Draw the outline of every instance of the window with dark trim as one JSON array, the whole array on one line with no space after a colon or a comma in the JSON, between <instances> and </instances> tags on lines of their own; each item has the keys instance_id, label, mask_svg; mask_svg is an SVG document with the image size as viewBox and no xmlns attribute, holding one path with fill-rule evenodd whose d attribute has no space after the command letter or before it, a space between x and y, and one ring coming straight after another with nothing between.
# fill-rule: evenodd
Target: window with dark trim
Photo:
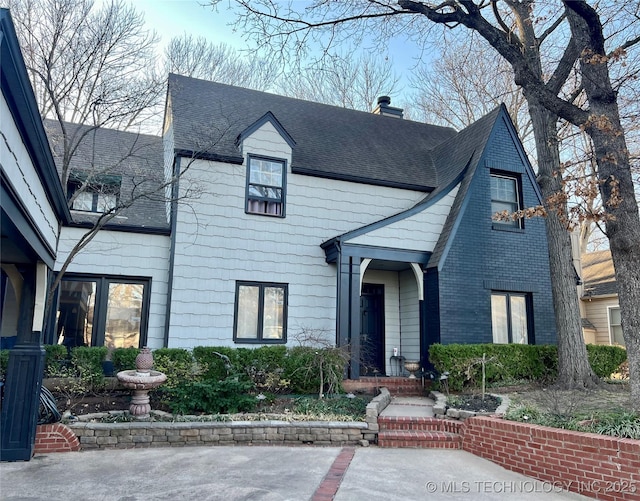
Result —
<instances>
[{"instance_id":1,"label":"window with dark trim","mask_svg":"<svg viewBox=\"0 0 640 501\"><path fill-rule=\"evenodd\" d=\"M237 281L236 286L236 292L234 322L234 334L233 338L236 343L286 343L288 284Z\"/></svg>"},{"instance_id":2,"label":"window with dark trim","mask_svg":"<svg viewBox=\"0 0 640 501\"><path fill-rule=\"evenodd\" d=\"M49 341L53 344L61 344L68 347L83 346L105 346L117 348L140 347L146 345L149 303L150 279L66 274L62 280L58 289L58 305L53 336Z\"/></svg>"},{"instance_id":3,"label":"window with dark trim","mask_svg":"<svg viewBox=\"0 0 640 501\"><path fill-rule=\"evenodd\" d=\"M497 213L505 211L512 214L522 209L521 196L521 182L519 176L493 172L491 174L491 212L493 217ZM522 219L512 220L498 220L494 218L492 221L494 228L522 228Z\"/></svg>"},{"instance_id":4,"label":"window with dark trim","mask_svg":"<svg viewBox=\"0 0 640 501\"><path fill-rule=\"evenodd\" d=\"M501 292L491 292L491 299L492 327L493 342L499 344L506 344L510 343L523 344L529 344L532 340L532 332L530 315L531 305L530 295L523 293Z\"/></svg>"},{"instance_id":5,"label":"window with dark trim","mask_svg":"<svg viewBox=\"0 0 640 501\"><path fill-rule=\"evenodd\" d=\"M246 213L285 217L286 168L286 161L262 157L249 156L247 162Z\"/></svg>"},{"instance_id":6,"label":"window with dark trim","mask_svg":"<svg viewBox=\"0 0 640 501\"><path fill-rule=\"evenodd\" d=\"M105 175L95 176L88 180L88 175L80 173L74 173L69 177L67 193L70 201L73 198L71 209L79 211L99 213L105 213L117 206L120 193L121 177L113 175Z\"/></svg>"}]
</instances>

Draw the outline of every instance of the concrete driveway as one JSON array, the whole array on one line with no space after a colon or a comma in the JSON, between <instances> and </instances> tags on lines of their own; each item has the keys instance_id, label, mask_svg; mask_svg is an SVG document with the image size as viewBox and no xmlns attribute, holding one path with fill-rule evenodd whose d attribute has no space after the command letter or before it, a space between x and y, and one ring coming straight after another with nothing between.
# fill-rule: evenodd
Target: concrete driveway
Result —
<instances>
[{"instance_id":1,"label":"concrete driveway","mask_svg":"<svg viewBox=\"0 0 640 501\"><path fill-rule=\"evenodd\" d=\"M578 495L562 491L561 486L542 483L504 469L488 461L459 450L397 449L366 448L253 446L239 447L222 446L88 451L84 452L37 455L30 462L0 463L0 499L4 501L68 500L134 501L151 500L274 500L354 501L365 500L479 500L531 499L566 500L588 499Z\"/></svg>"}]
</instances>

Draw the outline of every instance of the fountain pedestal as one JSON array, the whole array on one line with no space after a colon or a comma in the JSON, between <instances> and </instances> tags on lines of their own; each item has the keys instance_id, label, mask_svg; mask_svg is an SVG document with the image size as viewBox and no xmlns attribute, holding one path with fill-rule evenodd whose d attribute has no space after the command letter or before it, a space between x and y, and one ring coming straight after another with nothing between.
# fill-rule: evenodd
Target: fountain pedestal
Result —
<instances>
[{"instance_id":1,"label":"fountain pedestal","mask_svg":"<svg viewBox=\"0 0 640 501\"><path fill-rule=\"evenodd\" d=\"M149 391L159 386L165 382L167 378L164 373L157 371L151 370L153 362L151 351L147 348L143 348L136 359L137 370L130 370L118 372L117 377L122 386L133 390L132 398L129 410L130 414L139 420L145 420L150 418L150 413L151 409L149 395Z\"/></svg>"}]
</instances>

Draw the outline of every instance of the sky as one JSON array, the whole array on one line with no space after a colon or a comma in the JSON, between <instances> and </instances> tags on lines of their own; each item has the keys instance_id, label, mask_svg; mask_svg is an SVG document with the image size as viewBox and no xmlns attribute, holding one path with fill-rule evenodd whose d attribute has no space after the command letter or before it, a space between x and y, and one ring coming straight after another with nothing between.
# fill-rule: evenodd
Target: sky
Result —
<instances>
[{"instance_id":1,"label":"sky","mask_svg":"<svg viewBox=\"0 0 640 501\"><path fill-rule=\"evenodd\" d=\"M250 48L252 43L243 39L242 33L236 32L233 27L234 15L227 1L221 1L215 9L210 5L204 5L207 0L130 0L136 9L143 12L148 27L154 29L161 38L160 47L162 51L165 45L174 37L180 36L186 33L196 37L202 36L214 43L219 43L223 42L239 50ZM402 80L406 78L420 53L416 47L409 44L403 39L392 40L388 48L388 56L392 63L394 70Z\"/></svg>"}]
</instances>

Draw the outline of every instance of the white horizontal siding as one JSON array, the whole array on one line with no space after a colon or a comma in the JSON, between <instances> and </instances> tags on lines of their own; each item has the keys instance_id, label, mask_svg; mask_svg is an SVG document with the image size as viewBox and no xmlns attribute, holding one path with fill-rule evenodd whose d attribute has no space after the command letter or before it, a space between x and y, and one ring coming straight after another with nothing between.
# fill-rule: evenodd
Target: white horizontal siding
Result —
<instances>
[{"instance_id":1,"label":"white horizontal siding","mask_svg":"<svg viewBox=\"0 0 640 501\"><path fill-rule=\"evenodd\" d=\"M244 214L246 166L196 160L190 167L189 178L199 183L203 193L201 197L181 206L177 220L176 245L170 338L170 346L232 345L235 287L235 280L271 281L289 284L289 340L297 332L307 328L325 331L331 339L335 337L336 313L336 267L326 263L321 243L343 233L392 215L412 206L425 195L421 192L353 183L288 173L286 200L286 218ZM279 146L271 146L268 154L265 149L253 149L250 153L277 156L276 150L286 157L288 145L283 140Z\"/></svg>"},{"instance_id":2,"label":"white horizontal siding","mask_svg":"<svg viewBox=\"0 0 640 501\"><path fill-rule=\"evenodd\" d=\"M32 219L37 230L52 250L56 249L59 228L55 211L50 205L45 188L41 182L28 151L14 122L13 117L3 94L0 103L0 166L8 183L12 185L15 192Z\"/></svg>"},{"instance_id":3,"label":"white horizontal siding","mask_svg":"<svg viewBox=\"0 0 640 501\"><path fill-rule=\"evenodd\" d=\"M617 297L612 297L610 298L604 298L600 299L596 298L589 300L583 300L583 304L586 316L587 319L593 324L596 329L596 344L600 344L611 345L609 327L608 307L616 307L619 305Z\"/></svg>"},{"instance_id":4,"label":"white horizontal siding","mask_svg":"<svg viewBox=\"0 0 640 501\"><path fill-rule=\"evenodd\" d=\"M244 139L241 146L243 155L250 154L262 155L282 159L286 159L289 164L291 161L291 149L274 126L270 122L266 122L259 129L255 131L248 137Z\"/></svg>"},{"instance_id":5,"label":"white horizontal siding","mask_svg":"<svg viewBox=\"0 0 640 501\"><path fill-rule=\"evenodd\" d=\"M150 302L147 345L152 348L159 348L163 346L164 334L165 312L167 299L168 269L170 240L168 236L142 234L127 232L102 230L73 260L66 273L81 273L85 274L151 278ZM59 270L74 245L87 230L76 228L62 228L57 262L54 270Z\"/></svg>"},{"instance_id":6,"label":"white horizontal siding","mask_svg":"<svg viewBox=\"0 0 640 501\"><path fill-rule=\"evenodd\" d=\"M368 232L350 240L351 243L375 246L384 246L389 247L391 241L394 248L432 252L437 242L449 212L458 190L458 185L440 200L419 213Z\"/></svg>"},{"instance_id":7,"label":"white horizontal siding","mask_svg":"<svg viewBox=\"0 0 640 501\"><path fill-rule=\"evenodd\" d=\"M407 270L399 273L400 285L400 319L401 341L401 355L408 360L420 360L420 333L418 288L413 270Z\"/></svg>"}]
</instances>

